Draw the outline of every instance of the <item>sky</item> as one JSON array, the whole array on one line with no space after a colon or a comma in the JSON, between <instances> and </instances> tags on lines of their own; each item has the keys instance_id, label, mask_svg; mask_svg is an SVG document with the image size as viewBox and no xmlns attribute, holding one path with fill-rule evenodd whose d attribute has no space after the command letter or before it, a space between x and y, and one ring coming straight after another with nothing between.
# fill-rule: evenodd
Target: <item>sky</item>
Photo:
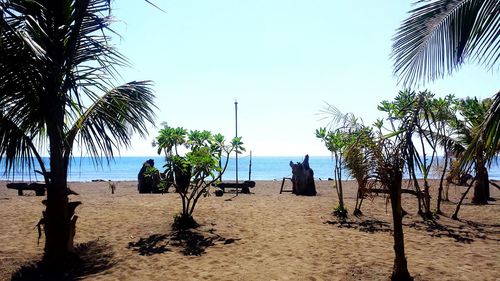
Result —
<instances>
[{"instance_id":1,"label":"sky","mask_svg":"<svg viewBox=\"0 0 500 281\"><path fill-rule=\"evenodd\" d=\"M146 139L134 136L131 148L121 150L121 156L136 156L157 155L151 144L164 121L173 127L183 127L189 130L207 130L225 135L228 140L235 136L235 100L238 104L238 135L242 137L248 153L257 156L331 155L322 142L315 137L315 130L328 124L328 117L319 113L329 103L344 113L352 112L369 124L384 115L376 110L381 100L392 100L402 88L394 77L390 54L393 35L412 7L412 1L398 0L372 1L296 0L210 0L170 0L154 1L165 13L140 0L130 1L113 1L112 12L117 21L110 27L122 37L113 36L113 42L118 50L130 60L132 68L120 69L120 83L136 80L153 80L157 108L157 124L148 128L149 135ZM452 75L420 87L414 90L431 90L438 98L453 93L458 97L475 96L482 98L492 97L498 90L498 73L470 63L465 65Z\"/></svg>"}]
</instances>

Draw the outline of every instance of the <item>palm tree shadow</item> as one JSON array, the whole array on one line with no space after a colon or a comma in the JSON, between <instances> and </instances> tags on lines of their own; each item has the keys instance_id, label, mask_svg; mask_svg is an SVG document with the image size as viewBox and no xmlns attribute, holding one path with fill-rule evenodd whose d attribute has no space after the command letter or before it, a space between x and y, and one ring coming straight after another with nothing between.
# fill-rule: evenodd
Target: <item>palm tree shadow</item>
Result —
<instances>
[{"instance_id":1,"label":"palm tree shadow","mask_svg":"<svg viewBox=\"0 0 500 281\"><path fill-rule=\"evenodd\" d=\"M409 227L428 232L431 237L446 237L454 239L456 242L468 244L472 243L476 239L483 239L487 240L500 241L499 237L500 233L500 224L484 224L476 222L464 220L460 220L465 224L456 225L456 223L450 223L444 220L440 220L430 219L432 220L416 221L405 225Z\"/></svg>"},{"instance_id":2,"label":"palm tree shadow","mask_svg":"<svg viewBox=\"0 0 500 281\"><path fill-rule=\"evenodd\" d=\"M75 247L74 257L70 260L66 266L57 268L57 270L50 268L42 261L27 264L20 267L17 271L12 274L11 281L29 281L33 280L48 281L57 281L62 280L66 281L79 280L83 277L96 274L101 273L113 267L116 263L114 260L114 253L110 245L102 241L96 240L80 244Z\"/></svg>"},{"instance_id":3,"label":"palm tree shadow","mask_svg":"<svg viewBox=\"0 0 500 281\"><path fill-rule=\"evenodd\" d=\"M384 232L388 232L392 231L391 226L388 222L380 220L374 218L360 219L356 218L354 219L349 219L334 221L327 221L328 224L336 225L340 228L347 228L356 229L360 231L369 233Z\"/></svg>"}]
</instances>

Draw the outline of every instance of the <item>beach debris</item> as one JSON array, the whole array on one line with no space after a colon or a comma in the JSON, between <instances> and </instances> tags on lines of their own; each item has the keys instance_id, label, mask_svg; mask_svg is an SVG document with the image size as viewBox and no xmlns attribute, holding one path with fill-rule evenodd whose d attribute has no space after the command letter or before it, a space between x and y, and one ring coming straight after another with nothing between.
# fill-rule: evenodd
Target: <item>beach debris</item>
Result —
<instances>
[{"instance_id":1,"label":"beach debris","mask_svg":"<svg viewBox=\"0 0 500 281\"><path fill-rule=\"evenodd\" d=\"M114 194L116 189L116 183L112 182L113 181L108 181L109 190L110 189L112 194Z\"/></svg>"},{"instance_id":2,"label":"beach debris","mask_svg":"<svg viewBox=\"0 0 500 281\"><path fill-rule=\"evenodd\" d=\"M223 189L219 188L215 190L214 193L216 197L222 197L224 193Z\"/></svg>"}]
</instances>

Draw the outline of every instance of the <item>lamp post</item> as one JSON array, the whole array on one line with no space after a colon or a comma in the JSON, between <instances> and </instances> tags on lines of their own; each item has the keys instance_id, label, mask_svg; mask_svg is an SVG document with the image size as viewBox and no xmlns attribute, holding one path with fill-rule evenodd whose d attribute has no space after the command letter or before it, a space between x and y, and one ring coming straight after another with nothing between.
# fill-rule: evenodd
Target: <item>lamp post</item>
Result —
<instances>
[{"instance_id":1,"label":"lamp post","mask_svg":"<svg viewBox=\"0 0 500 281\"><path fill-rule=\"evenodd\" d=\"M236 147L235 151L236 155L235 160L235 165L236 171L235 169L236 183L236 197L238 194L238 147ZM236 98L234 102L235 108L235 137L238 137L238 130L237 113L237 108L238 102Z\"/></svg>"}]
</instances>

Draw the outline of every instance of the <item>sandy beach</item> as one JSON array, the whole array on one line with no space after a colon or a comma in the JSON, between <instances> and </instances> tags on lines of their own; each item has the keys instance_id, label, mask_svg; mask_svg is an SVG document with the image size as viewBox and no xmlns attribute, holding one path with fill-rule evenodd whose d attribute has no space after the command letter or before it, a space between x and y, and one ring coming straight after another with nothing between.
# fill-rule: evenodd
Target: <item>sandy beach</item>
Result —
<instances>
[{"instance_id":1,"label":"sandy beach","mask_svg":"<svg viewBox=\"0 0 500 281\"><path fill-rule=\"evenodd\" d=\"M199 255L187 256L182 252L186 249L172 238L170 225L181 204L177 194L137 194L136 182L116 182L116 192L112 195L107 182L70 183L70 188L80 194L70 199L84 203L77 209L78 219L75 242L102 246L109 266L105 270L85 275L79 280L388 280L392 267L394 256L392 246L390 206L383 196L365 199L362 210L365 214L358 219L352 215L355 200L356 182L350 181L345 182L346 202L349 213L348 224L340 226L332 212L338 201L331 181L316 181L318 195L314 197L302 197L287 193L279 194L281 181L258 181L251 195L241 194L236 197L228 192L221 197L211 196L201 199L193 216L202 225L196 232L213 244ZM424 222L416 213L416 200L409 195L404 196L403 206L409 213L404 219L406 251L410 273L418 280L500 280L500 191L491 187L492 197L498 199L487 206L473 206L468 198L459 213L460 221L449 219L455 208L455 203L443 203L444 215L434 222ZM5 183L0 183L0 212L2 219L0 235L0 280L10 280L12 274L21 266L40 259L43 252L43 237L37 245L38 234L36 226L43 209L42 198L28 192L25 196L18 196L16 191L7 189ZM457 202L465 187L450 186L450 202ZM432 181L433 189L437 188L437 181ZM291 188L291 183L287 182L286 188ZM434 196L432 206L436 205Z\"/></svg>"}]
</instances>

